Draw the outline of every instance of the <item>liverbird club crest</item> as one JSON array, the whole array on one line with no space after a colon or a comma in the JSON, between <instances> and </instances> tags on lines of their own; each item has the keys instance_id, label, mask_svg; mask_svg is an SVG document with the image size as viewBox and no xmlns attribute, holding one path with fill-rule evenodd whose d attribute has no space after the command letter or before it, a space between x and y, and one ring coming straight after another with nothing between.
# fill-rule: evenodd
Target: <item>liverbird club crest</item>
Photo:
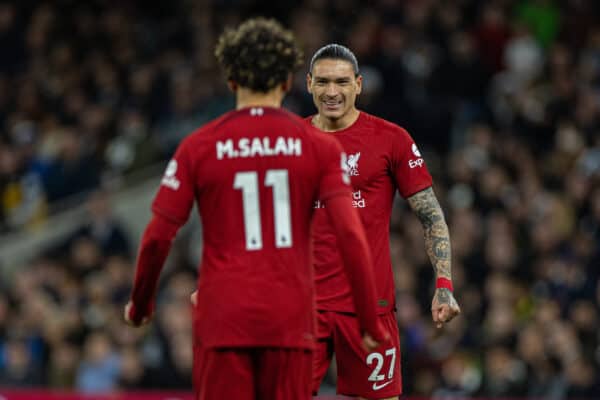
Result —
<instances>
[{"instance_id":1,"label":"liverbird club crest","mask_svg":"<svg viewBox=\"0 0 600 400\"><path fill-rule=\"evenodd\" d=\"M347 168L346 170L348 175L351 176L357 176L359 175L358 166L358 162L362 153L358 152L354 154L349 154L347 157L346 164Z\"/></svg>"}]
</instances>

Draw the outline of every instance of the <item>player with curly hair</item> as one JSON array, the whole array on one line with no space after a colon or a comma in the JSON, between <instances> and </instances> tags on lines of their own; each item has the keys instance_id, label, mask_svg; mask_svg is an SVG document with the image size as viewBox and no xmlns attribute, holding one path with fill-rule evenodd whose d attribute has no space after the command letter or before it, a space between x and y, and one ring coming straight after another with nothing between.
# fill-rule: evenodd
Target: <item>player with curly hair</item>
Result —
<instances>
[{"instance_id":1,"label":"player with curly hair","mask_svg":"<svg viewBox=\"0 0 600 400\"><path fill-rule=\"evenodd\" d=\"M274 20L252 19L225 33L219 39L215 53L236 96L236 109L207 124L185 138L169 163L152 206L153 216L141 240L131 298L125 309L125 320L136 326L147 322L152 316L158 278L176 232L186 222L195 201L203 224L203 251L194 306L194 361L193 380L197 399L261 399L280 400L309 399L315 334L314 285L309 241L314 202L319 199L325 203L335 232L345 243L340 249L352 291L358 321L356 328L366 350L374 349L386 337L376 314L375 286L368 246L358 215L348 200L350 194L349 179L342 169L343 154L337 141L304 123L302 119L280 108L284 96L291 84L292 73L301 62L302 56L291 33Z\"/></svg>"}]
</instances>

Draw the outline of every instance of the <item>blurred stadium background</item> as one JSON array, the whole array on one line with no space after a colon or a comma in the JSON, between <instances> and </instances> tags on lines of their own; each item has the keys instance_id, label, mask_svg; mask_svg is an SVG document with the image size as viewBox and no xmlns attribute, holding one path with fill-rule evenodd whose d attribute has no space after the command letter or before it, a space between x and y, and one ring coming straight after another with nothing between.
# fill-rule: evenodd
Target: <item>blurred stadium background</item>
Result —
<instances>
[{"instance_id":1,"label":"blurred stadium background","mask_svg":"<svg viewBox=\"0 0 600 400\"><path fill-rule=\"evenodd\" d=\"M149 205L165 164L180 139L196 127L234 106L212 54L216 37L224 27L252 15L274 16L294 29L309 58L316 48L333 41L348 45L358 56L365 82L359 107L407 127L419 144L431 170L451 228L455 290L464 314L439 332L430 321L432 270L424 250L421 227L400 199L393 215L391 248L396 278L404 386L407 397L600 398L600 2L593 0L332 0L261 2L242 0L146 1L0 0L0 391L25 388L101 394L146 390L189 391L192 360L188 297L195 285L195 268L201 251L198 220L189 223L178 239L163 276L155 321L148 329L134 330L123 325L121 313L130 285L137 242L149 215ZM315 112L310 98L304 89L305 69L300 70L285 106L303 116ZM325 394L335 393L331 373L322 387Z\"/></svg>"}]
</instances>

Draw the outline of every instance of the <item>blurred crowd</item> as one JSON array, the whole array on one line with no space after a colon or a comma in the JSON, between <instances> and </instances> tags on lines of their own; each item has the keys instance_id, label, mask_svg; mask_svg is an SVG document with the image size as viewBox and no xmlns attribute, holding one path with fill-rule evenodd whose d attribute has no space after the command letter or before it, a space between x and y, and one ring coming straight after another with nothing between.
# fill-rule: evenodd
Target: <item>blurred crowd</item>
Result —
<instances>
[{"instance_id":1,"label":"blurred crowd","mask_svg":"<svg viewBox=\"0 0 600 400\"><path fill-rule=\"evenodd\" d=\"M598 398L600 387L600 3L593 0L376 0L298 0L273 3L239 0L147 2L135 1L19 1L0 3L0 230L26 229L41 223L56 204L76 194L87 193L90 219L56 248L32 251L36 257L0 288L0 385L73 388L87 392L134 388L189 388L192 359L188 296L194 288L199 243L196 236L185 236L176 246L162 283L154 324L138 331L123 325L121 314L132 277L135 241L111 215L109 197L102 187L148 165L166 160L184 135L234 105L212 55L215 40L222 27L254 14L275 16L296 31L308 57L320 46L333 41L348 45L357 55L365 82L359 107L404 126L412 133L426 159L451 230L455 293L464 314L440 331L430 321L433 272L425 252L420 224L401 199L393 212L391 248L396 281L405 394L419 396L470 397ZM302 69L285 106L303 116L314 112ZM331 373L325 386L335 384Z\"/></svg>"}]
</instances>

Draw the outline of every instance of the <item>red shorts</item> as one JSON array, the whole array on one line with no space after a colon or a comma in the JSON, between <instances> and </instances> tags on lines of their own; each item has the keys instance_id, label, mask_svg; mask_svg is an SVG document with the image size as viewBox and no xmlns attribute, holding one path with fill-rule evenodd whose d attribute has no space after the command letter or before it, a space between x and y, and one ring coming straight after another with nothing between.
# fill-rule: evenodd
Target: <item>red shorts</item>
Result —
<instances>
[{"instance_id":1,"label":"red shorts","mask_svg":"<svg viewBox=\"0 0 600 400\"><path fill-rule=\"evenodd\" d=\"M317 344L313 359L313 376L312 389L315 396L323 378L327 371L334 352L336 356L337 370L337 393L348 396L358 396L370 399L375 399L399 396L402 392L402 387L400 365L400 351L399 332L394 312L380 316L381 323L390 334L392 340L381 345L378 349L369 353L361 347L362 341L356 317L350 314L326 311L318 311L317 316Z\"/></svg>"},{"instance_id":2,"label":"red shorts","mask_svg":"<svg viewBox=\"0 0 600 400\"><path fill-rule=\"evenodd\" d=\"M311 399L310 385L312 362L312 351L303 349L267 348L216 348L206 349L195 345L194 352L194 363L193 380L196 400L230 399L243 400L269 399L276 400L307 400Z\"/></svg>"}]
</instances>

